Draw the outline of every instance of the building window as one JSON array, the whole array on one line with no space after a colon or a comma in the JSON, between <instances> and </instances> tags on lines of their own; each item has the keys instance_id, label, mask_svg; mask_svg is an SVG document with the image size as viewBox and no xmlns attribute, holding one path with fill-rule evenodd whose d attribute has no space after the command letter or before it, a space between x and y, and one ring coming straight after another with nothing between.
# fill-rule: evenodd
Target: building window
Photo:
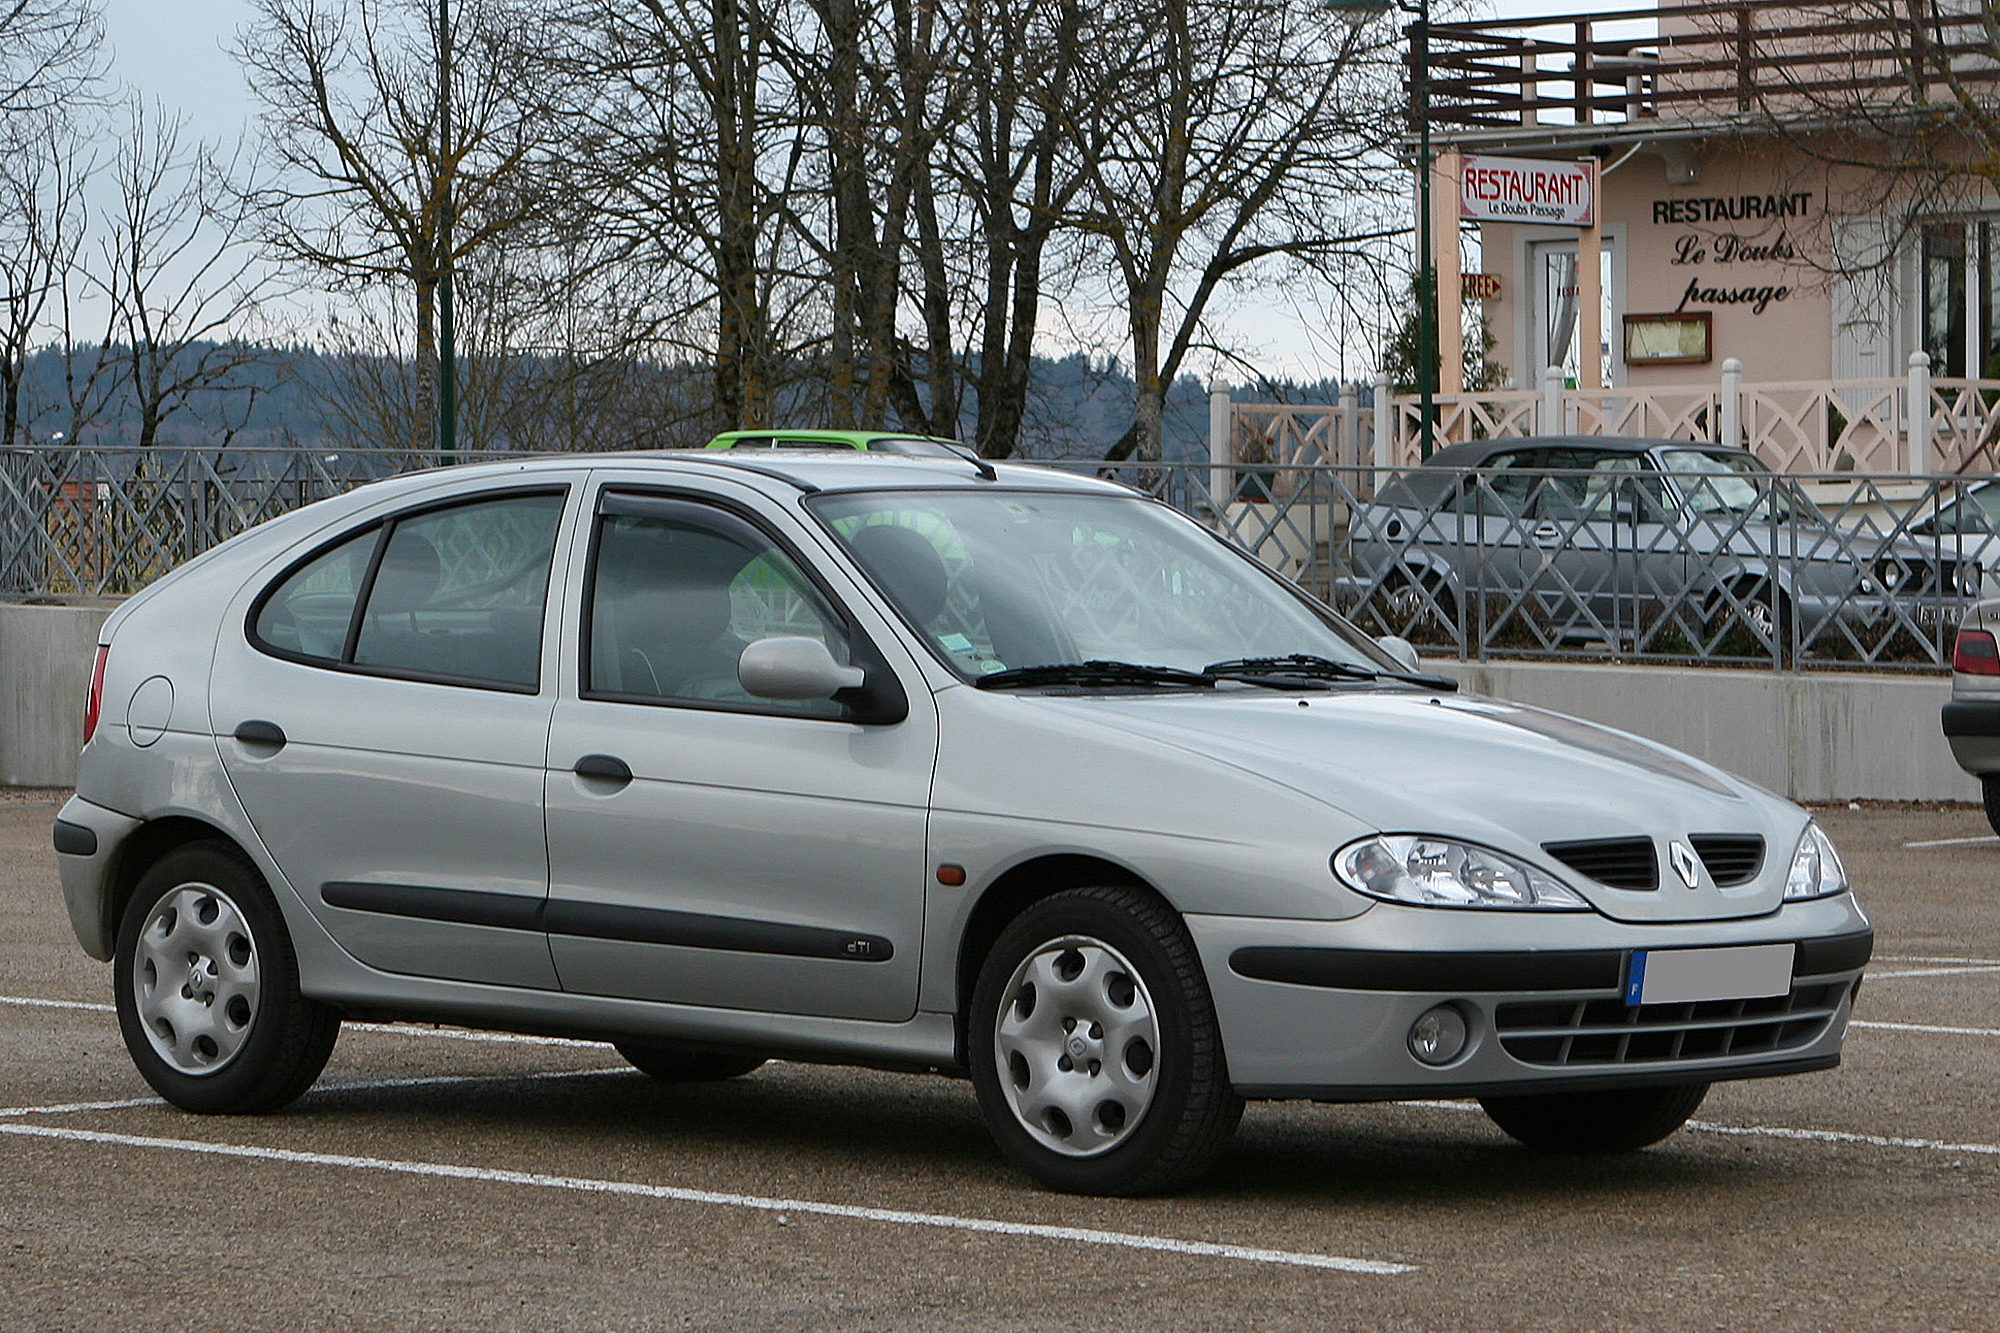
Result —
<instances>
[{"instance_id":1,"label":"building window","mask_svg":"<svg viewBox=\"0 0 2000 1333\"><path fill-rule=\"evenodd\" d=\"M2000 378L2000 220L1930 222L1921 228L1921 347L1930 355L1932 374L1943 378Z\"/></svg>"}]
</instances>

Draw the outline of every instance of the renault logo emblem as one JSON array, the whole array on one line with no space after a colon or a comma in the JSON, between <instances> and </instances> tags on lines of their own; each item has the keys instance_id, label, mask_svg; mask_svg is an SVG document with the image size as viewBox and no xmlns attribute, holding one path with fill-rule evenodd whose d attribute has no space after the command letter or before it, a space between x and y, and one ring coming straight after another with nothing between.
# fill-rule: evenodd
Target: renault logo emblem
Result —
<instances>
[{"instance_id":1,"label":"renault logo emblem","mask_svg":"<svg viewBox=\"0 0 2000 1333\"><path fill-rule=\"evenodd\" d=\"M1700 865L1694 853L1679 841L1673 841L1670 846L1669 858L1675 872L1689 890L1696 889L1699 883Z\"/></svg>"}]
</instances>

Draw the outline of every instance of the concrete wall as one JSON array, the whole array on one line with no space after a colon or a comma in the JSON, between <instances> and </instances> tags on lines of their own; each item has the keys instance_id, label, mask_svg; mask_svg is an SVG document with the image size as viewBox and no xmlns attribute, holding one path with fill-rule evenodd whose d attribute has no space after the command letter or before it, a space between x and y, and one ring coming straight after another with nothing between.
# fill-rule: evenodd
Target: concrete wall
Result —
<instances>
[{"instance_id":1,"label":"concrete wall","mask_svg":"<svg viewBox=\"0 0 2000 1333\"><path fill-rule=\"evenodd\" d=\"M61 787L75 783L77 753L82 743L82 716L100 627L117 602L87 601L72 605L34 605L0 602L0 785Z\"/></svg>"},{"instance_id":2,"label":"concrete wall","mask_svg":"<svg viewBox=\"0 0 2000 1333\"><path fill-rule=\"evenodd\" d=\"M1791 675L1765 671L1437 661L1425 665L1457 677L1468 689L1605 723L1671 745L1801 802L1859 799L1978 801L1979 783L1957 767L1942 734L1939 715L1951 689L1947 678L1846 674Z\"/></svg>"},{"instance_id":3,"label":"concrete wall","mask_svg":"<svg viewBox=\"0 0 2000 1333\"><path fill-rule=\"evenodd\" d=\"M1425 665L1452 675L1480 693L1581 716L1664 742L1796 799L1978 800L1978 783L1958 769L1941 734L1939 717L1950 688L1946 678L1840 674L1790 675L1771 672L1534 663L1433 661ZM84 701L99 628L115 602L62 605L0 604L0 785L66 786L74 782Z\"/></svg>"}]
</instances>

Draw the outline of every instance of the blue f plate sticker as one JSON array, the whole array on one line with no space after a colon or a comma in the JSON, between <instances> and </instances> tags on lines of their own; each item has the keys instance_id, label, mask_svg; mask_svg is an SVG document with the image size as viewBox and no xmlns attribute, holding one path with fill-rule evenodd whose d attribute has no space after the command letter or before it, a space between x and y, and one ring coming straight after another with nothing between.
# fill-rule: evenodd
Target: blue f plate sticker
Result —
<instances>
[{"instance_id":1,"label":"blue f plate sticker","mask_svg":"<svg viewBox=\"0 0 2000 1333\"><path fill-rule=\"evenodd\" d=\"M1788 943L1665 950L1637 950L1632 954L1624 996L1625 1006L1753 999L1782 996L1790 990L1796 945Z\"/></svg>"}]
</instances>

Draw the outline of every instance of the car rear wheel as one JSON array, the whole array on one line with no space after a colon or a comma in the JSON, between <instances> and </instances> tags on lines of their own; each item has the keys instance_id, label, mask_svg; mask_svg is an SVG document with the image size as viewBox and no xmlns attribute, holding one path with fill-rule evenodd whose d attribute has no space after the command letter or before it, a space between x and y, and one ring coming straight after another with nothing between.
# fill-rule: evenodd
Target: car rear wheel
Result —
<instances>
[{"instance_id":1,"label":"car rear wheel","mask_svg":"<svg viewBox=\"0 0 2000 1333\"><path fill-rule=\"evenodd\" d=\"M185 845L167 853L142 876L122 918L114 959L115 1004L126 1046L143 1077L168 1101L191 1112L232 1114L271 1111L301 1096L323 1070L339 1032L339 1012L302 996L297 959L278 908L257 868L233 845L208 842Z\"/></svg>"},{"instance_id":2,"label":"car rear wheel","mask_svg":"<svg viewBox=\"0 0 2000 1333\"><path fill-rule=\"evenodd\" d=\"M1989 824L1994 830L1996 834L2000 834L2000 774L1985 774L1980 776L1984 808Z\"/></svg>"},{"instance_id":3,"label":"car rear wheel","mask_svg":"<svg viewBox=\"0 0 2000 1333\"><path fill-rule=\"evenodd\" d=\"M1498 1127L1524 1145L1545 1151L1575 1154L1602 1154L1632 1151L1655 1144L1678 1130L1702 1103L1710 1085L1701 1083L1658 1088L1625 1089L1602 1092L1481 1097L1481 1107Z\"/></svg>"},{"instance_id":4,"label":"car rear wheel","mask_svg":"<svg viewBox=\"0 0 2000 1333\"><path fill-rule=\"evenodd\" d=\"M1220 1156L1239 1120L1243 1104L1229 1084L1219 1026L1193 943L1175 913L1151 894L1123 885L1066 891L1033 904L1003 931L981 968L971 1007L969 1041L971 1072L985 1121L1007 1158L1048 1188L1075 1193L1130 1195L1167 1192L1192 1182Z\"/></svg>"},{"instance_id":5,"label":"car rear wheel","mask_svg":"<svg viewBox=\"0 0 2000 1333\"><path fill-rule=\"evenodd\" d=\"M636 1069L661 1082L676 1083L718 1081L742 1076L762 1067L767 1061L762 1057L723 1052L700 1051L668 1045L630 1041L614 1042L614 1049Z\"/></svg>"}]
</instances>

